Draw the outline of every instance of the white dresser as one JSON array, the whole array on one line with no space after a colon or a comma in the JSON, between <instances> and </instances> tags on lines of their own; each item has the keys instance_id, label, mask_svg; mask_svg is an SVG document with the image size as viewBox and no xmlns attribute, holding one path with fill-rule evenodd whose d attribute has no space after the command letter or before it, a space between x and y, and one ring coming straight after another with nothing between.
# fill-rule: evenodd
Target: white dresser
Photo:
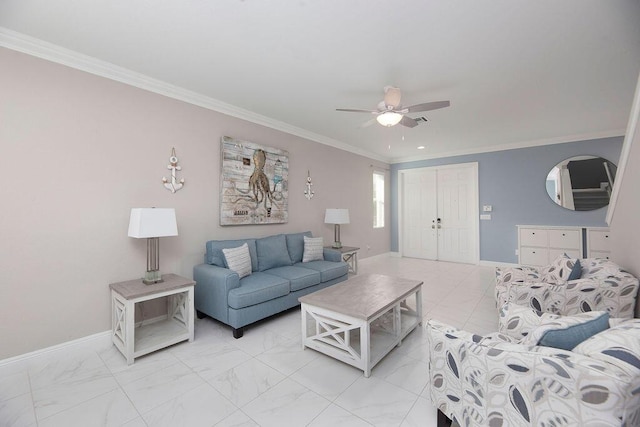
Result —
<instances>
[{"instance_id":1,"label":"white dresser","mask_svg":"<svg viewBox=\"0 0 640 427\"><path fill-rule=\"evenodd\" d=\"M587 258L603 258L610 259L610 241L611 241L609 229L605 227L586 227L587 249Z\"/></svg>"},{"instance_id":2,"label":"white dresser","mask_svg":"<svg viewBox=\"0 0 640 427\"><path fill-rule=\"evenodd\" d=\"M582 258L583 246L582 227L556 226L518 225L518 244L519 264L537 266L544 266L548 265L556 258L560 255L565 254L573 258Z\"/></svg>"}]
</instances>

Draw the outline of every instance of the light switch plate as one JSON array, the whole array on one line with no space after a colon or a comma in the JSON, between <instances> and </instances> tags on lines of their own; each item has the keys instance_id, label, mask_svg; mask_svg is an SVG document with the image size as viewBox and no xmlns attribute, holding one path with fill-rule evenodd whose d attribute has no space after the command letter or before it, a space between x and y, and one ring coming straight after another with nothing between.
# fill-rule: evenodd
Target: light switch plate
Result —
<instances>
[{"instance_id":1,"label":"light switch plate","mask_svg":"<svg viewBox=\"0 0 640 427\"><path fill-rule=\"evenodd\" d=\"M481 220L491 220L491 214L481 214L480 217Z\"/></svg>"},{"instance_id":2,"label":"light switch plate","mask_svg":"<svg viewBox=\"0 0 640 427\"><path fill-rule=\"evenodd\" d=\"M490 205L483 205L483 211L486 212L492 212L492 206Z\"/></svg>"}]
</instances>

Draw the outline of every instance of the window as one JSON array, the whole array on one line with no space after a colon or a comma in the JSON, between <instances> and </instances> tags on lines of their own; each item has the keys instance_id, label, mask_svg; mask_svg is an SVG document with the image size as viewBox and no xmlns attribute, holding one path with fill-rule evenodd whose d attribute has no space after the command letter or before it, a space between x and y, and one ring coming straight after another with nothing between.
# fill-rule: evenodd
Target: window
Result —
<instances>
[{"instance_id":1,"label":"window","mask_svg":"<svg viewBox=\"0 0 640 427\"><path fill-rule=\"evenodd\" d=\"M385 196L384 192L385 182L385 178L383 173L373 171L373 228L380 228L384 227L384 212L385 208L384 204Z\"/></svg>"}]
</instances>

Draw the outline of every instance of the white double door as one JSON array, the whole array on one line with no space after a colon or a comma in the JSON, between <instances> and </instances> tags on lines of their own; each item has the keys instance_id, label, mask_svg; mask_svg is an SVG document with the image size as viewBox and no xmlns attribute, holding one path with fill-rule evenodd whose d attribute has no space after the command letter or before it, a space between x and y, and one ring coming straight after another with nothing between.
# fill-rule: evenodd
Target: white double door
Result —
<instances>
[{"instance_id":1,"label":"white double door","mask_svg":"<svg viewBox=\"0 0 640 427\"><path fill-rule=\"evenodd\" d=\"M400 246L403 256L425 259L469 263L477 263L479 258L478 251L478 170L477 163L460 164L400 171Z\"/></svg>"}]
</instances>

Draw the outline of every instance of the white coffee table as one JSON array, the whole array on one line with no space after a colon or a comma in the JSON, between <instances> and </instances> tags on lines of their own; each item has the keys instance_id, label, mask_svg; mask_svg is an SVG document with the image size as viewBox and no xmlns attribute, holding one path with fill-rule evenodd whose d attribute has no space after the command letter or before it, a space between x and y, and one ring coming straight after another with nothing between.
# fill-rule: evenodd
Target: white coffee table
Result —
<instances>
[{"instance_id":1,"label":"white coffee table","mask_svg":"<svg viewBox=\"0 0 640 427\"><path fill-rule=\"evenodd\" d=\"M413 329L422 324L421 281L405 279L375 274L358 276L300 298L302 318L302 340L303 348L307 347L316 350L364 371L364 376L369 377L373 367L405 338Z\"/></svg>"}]
</instances>

